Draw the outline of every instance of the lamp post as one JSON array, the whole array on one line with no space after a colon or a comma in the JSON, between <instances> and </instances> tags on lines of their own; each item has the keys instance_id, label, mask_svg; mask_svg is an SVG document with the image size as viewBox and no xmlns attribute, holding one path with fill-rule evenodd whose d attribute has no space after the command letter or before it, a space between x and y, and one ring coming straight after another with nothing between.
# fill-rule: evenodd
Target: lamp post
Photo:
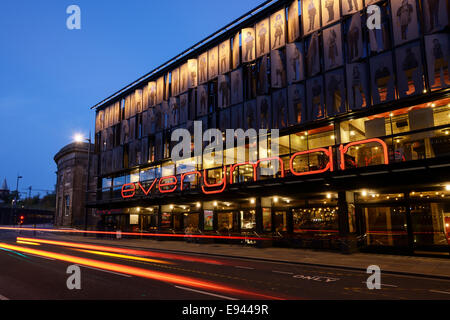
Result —
<instances>
[{"instance_id":1,"label":"lamp post","mask_svg":"<svg viewBox=\"0 0 450 320\"><path fill-rule=\"evenodd\" d=\"M23 178L23 177L18 174L16 182L16 191L13 204L13 222L15 225L16 221L16 211L17 203L19 196L18 188L19 184L19 180Z\"/></svg>"},{"instance_id":2,"label":"lamp post","mask_svg":"<svg viewBox=\"0 0 450 320\"><path fill-rule=\"evenodd\" d=\"M85 213L84 226L84 230L87 230L88 224L88 210L87 205L89 198L89 190L90 170L90 161L91 141L91 130L89 133L89 138L84 138L82 135L78 134L74 137L75 142L80 143L84 141L88 141L88 161L86 185L85 198ZM86 232L85 234L84 232L84 236L87 236Z\"/></svg>"}]
</instances>

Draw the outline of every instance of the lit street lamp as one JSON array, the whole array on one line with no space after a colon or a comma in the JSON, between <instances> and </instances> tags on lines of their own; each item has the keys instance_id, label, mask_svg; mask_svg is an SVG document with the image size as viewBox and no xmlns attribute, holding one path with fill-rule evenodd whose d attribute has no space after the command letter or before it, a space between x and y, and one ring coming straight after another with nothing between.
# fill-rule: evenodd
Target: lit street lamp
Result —
<instances>
[{"instance_id":1,"label":"lit street lamp","mask_svg":"<svg viewBox=\"0 0 450 320\"><path fill-rule=\"evenodd\" d=\"M88 142L88 158L87 179L86 186L85 199L85 225L84 229L87 230L88 222L88 210L87 205L89 198L89 190L90 170L90 160L91 140L91 132L89 132L89 138L84 138L82 134L75 134L74 139L75 143L81 143L85 141ZM84 233L84 237L88 234Z\"/></svg>"}]
</instances>

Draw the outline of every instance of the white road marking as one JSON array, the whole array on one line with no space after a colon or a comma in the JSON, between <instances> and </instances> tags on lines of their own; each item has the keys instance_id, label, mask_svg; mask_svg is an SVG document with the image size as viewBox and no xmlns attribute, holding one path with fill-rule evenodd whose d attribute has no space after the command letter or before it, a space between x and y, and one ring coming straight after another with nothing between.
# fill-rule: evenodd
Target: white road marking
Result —
<instances>
[{"instance_id":1,"label":"white road marking","mask_svg":"<svg viewBox=\"0 0 450 320\"><path fill-rule=\"evenodd\" d=\"M382 283L381 286L394 287L399 287L395 285L385 284ZM366 284L367 284L365 281L361 283Z\"/></svg>"},{"instance_id":2,"label":"white road marking","mask_svg":"<svg viewBox=\"0 0 450 320\"><path fill-rule=\"evenodd\" d=\"M104 272L113 274L126 277L131 277L133 276L129 275L121 273L111 271L107 270L105 270L93 267L82 265L79 266L84 267L90 269Z\"/></svg>"},{"instance_id":3,"label":"white road marking","mask_svg":"<svg viewBox=\"0 0 450 320\"><path fill-rule=\"evenodd\" d=\"M10 300L4 296L0 294L0 300Z\"/></svg>"},{"instance_id":4,"label":"white road marking","mask_svg":"<svg viewBox=\"0 0 450 320\"><path fill-rule=\"evenodd\" d=\"M226 296L215 294L208 292L202 291L180 286L175 286L175 287L180 289L194 292L203 294L220 298L230 300L238 300L238 299Z\"/></svg>"},{"instance_id":5,"label":"white road marking","mask_svg":"<svg viewBox=\"0 0 450 320\"><path fill-rule=\"evenodd\" d=\"M290 272L286 272L274 270L272 270L273 273L277 273L282 274L292 275L294 273Z\"/></svg>"},{"instance_id":6,"label":"white road marking","mask_svg":"<svg viewBox=\"0 0 450 320\"><path fill-rule=\"evenodd\" d=\"M449 294L450 296L450 292L445 291L433 290L428 290L431 292L438 293Z\"/></svg>"},{"instance_id":7,"label":"white road marking","mask_svg":"<svg viewBox=\"0 0 450 320\"><path fill-rule=\"evenodd\" d=\"M255 268L243 266L235 266L236 268L247 269L253 270Z\"/></svg>"}]
</instances>

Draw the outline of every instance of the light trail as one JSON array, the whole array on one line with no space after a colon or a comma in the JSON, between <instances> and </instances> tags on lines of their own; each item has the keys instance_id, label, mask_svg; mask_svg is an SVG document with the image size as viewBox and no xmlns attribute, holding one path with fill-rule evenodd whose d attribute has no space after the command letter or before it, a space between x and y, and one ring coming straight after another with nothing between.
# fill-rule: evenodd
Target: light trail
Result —
<instances>
[{"instance_id":1,"label":"light trail","mask_svg":"<svg viewBox=\"0 0 450 320\"><path fill-rule=\"evenodd\" d=\"M270 238L260 237L234 236L225 236L203 235L175 234L155 233L149 233L121 232L122 236L126 235L148 237L164 237L185 238L189 238L196 239L194 238L209 239L218 239L241 240L271 240ZM76 233L97 234L116 235L116 232L106 231L77 230L50 229L40 228L27 228L5 227L0 227L0 230L32 231L50 232L71 233Z\"/></svg>"},{"instance_id":2,"label":"light trail","mask_svg":"<svg viewBox=\"0 0 450 320\"><path fill-rule=\"evenodd\" d=\"M75 248L100 251L105 251L117 253L148 257L155 257L168 259L173 260L177 260L195 262L206 263L210 264L223 265L224 263L213 259L205 258L194 257L182 255L149 251L130 249L115 247L106 246L72 242L60 241L48 240L44 239L32 238L17 237L17 240L22 241L29 241L38 243L54 245Z\"/></svg>"},{"instance_id":3,"label":"light trail","mask_svg":"<svg viewBox=\"0 0 450 320\"><path fill-rule=\"evenodd\" d=\"M282 300L283 298L247 291L207 281L171 274L134 267L85 258L35 249L2 243L0 243L0 248L47 257L62 261L111 271L145 278L179 285L228 293L229 294L235 294L241 296L248 296L261 299L278 300Z\"/></svg>"},{"instance_id":4,"label":"light trail","mask_svg":"<svg viewBox=\"0 0 450 320\"><path fill-rule=\"evenodd\" d=\"M132 260L146 262L162 264L173 264L173 263L165 261L140 257L133 256L120 254L116 254L107 252L97 251L92 250L74 249L75 250L82 252L89 253L97 255L107 256L117 258Z\"/></svg>"},{"instance_id":5,"label":"light trail","mask_svg":"<svg viewBox=\"0 0 450 320\"><path fill-rule=\"evenodd\" d=\"M16 240L16 243L22 244L33 245L37 246L41 245L39 243L26 241L20 240Z\"/></svg>"}]
</instances>

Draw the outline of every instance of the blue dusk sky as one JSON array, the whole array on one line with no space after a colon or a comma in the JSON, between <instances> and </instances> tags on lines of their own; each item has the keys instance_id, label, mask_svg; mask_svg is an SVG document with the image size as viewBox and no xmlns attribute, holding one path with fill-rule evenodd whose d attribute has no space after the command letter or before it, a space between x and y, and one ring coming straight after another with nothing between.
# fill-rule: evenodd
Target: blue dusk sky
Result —
<instances>
[{"instance_id":1,"label":"blue dusk sky","mask_svg":"<svg viewBox=\"0 0 450 320\"><path fill-rule=\"evenodd\" d=\"M0 184L7 178L10 189L15 190L17 173L22 176L19 187L23 197L31 185L35 195L39 190L42 196L46 190L53 190L56 182L54 156L62 147L71 142L74 134L79 132L87 137L90 129L94 133L95 113L89 108L94 105L258 5L265 0L182 0L159 1L153 0L74 0L70 1L58 0L2 0L0 8L0 135L1 139L0 166ZM81 8L81 30L68 30L66 26L66 8L73 3Z\"/></svg>"}]
</instances>

